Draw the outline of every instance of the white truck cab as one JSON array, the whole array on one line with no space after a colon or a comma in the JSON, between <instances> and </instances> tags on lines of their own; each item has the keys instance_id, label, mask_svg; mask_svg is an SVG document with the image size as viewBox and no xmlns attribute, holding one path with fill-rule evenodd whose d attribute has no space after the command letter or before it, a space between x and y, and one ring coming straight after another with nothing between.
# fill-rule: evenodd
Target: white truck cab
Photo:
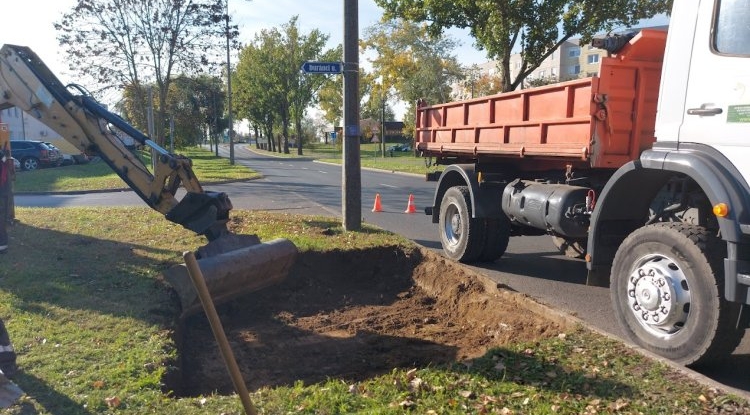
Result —
<instances>
[{"instance_id":1,"label":"white truck cab","mask_svg":"<svg viewBox=\"0 0 750 415\"><path fill-rule=\"evenodd\" d=\"M653 147L616 171L604 187L591 217L587 250L590 281L609 285L615 315L627 337L646 349L684 364L701 365L730 354L740 341L748 324L750 297L750 106L750 0L674 0L663 64Z\"/></svg>"}]
</instances>

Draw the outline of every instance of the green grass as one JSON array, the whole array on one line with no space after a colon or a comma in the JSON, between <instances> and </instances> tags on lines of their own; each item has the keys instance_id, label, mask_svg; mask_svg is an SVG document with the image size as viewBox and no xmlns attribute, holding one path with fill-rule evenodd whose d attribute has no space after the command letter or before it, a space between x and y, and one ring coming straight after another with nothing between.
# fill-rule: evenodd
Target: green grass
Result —
<instances>
[{"instance_id":1,"label":"green grass","mask_svg":"<svg viewBox=\"0 0 750 415\"><path fill-rule=\"evenodd\" d=\"M236 414L243 413L237 396L213 396L177 398L162 389L164 376L174 369L177 356L174 333L179 306L158 276L161 269L182 261L181 253L201 245L205 241L146 208L17 208L19 223L10 229L10 248L0 269L0 311L18 351L21 370L15 380L28 395L4 414ZM260 414L563 414L624 413L628 414L715 413L728 408L737 413L750 413L747 403L731 396L713 391L661 364L641 356L621 344L579 328L571 332L536 343L520 343L489 351L478 359L446 365L400 369L353 384L344 379L333 378L318 384L298 384L286 387L266 388L253 392L251 397ZM379 246L412 246L410 240L367 226L360 232L344 232L337 219L243 211L236 211L232 222L240 233L258 233L263 241L285 236L302 250L330 252Z\"/></svg>"},{"instance_id":2,"label":"green grass","mask_svg":"<svg viewBox=\"0 0 750 415\"><path fill-rule=\"evenodd\" d=\"M14 184L14 192L29 192L38 191L45 192L68 191L78 191L128 188L127 184L104 162L99 159L86 164L17 172ZM219 181L252 179L260 176L259 174L245 167L236 164L232 166L226 158L216 157L207 150L192 147L177 150L177 153L189 157L193 162L193 171L203 184ZM138 157L144 165L150 168L151 163L150 152L139 152Z\"/></svg>"},{"instance_id":3,"label":"green grass","mask_svg":"<svg viewBox=\"0 0 750 415\"><path fill-rule=\"evenodd\" d=\"M363 168L370 168L398 172L418 174L424 174L437 171L439 169L435 166L428 166L425 158L415 156L413 151L409 152L393 152L392 155L387 151L384 158L379 144L360 144L360 163ZM310 158L325 162L338 164L342 164L342 150L340 146L316 143L305 145L302 157ZM290 154L276 153L272 153L268 151L256 149L254 144L247 144L248 147L254 151L273 154L279 157L287 157L291 158L298 157L296 148L290 148ZM386 144L386 148L394 143Z\"/></svg>"}]
</instances>

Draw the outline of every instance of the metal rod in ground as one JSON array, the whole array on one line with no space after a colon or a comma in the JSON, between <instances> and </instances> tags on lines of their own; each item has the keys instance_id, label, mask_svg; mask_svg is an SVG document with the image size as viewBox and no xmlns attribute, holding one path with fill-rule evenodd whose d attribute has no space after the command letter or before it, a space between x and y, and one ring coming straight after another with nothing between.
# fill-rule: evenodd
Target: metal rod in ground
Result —
<instances>
[{"instance_id":1,"label":"metal rod in ground","mask_svg":"<svg viewBox=\"0 0 750 415\"><path fill-rule=\"evenodd\" d=\"M187 269L204 309L230 375L236 391L241 399L246 415L255 415L257 414L251 400L244 381L226 336L207 287L202 273L193 252L189 251L183 254Z\"/></svg>"}]
</instances>

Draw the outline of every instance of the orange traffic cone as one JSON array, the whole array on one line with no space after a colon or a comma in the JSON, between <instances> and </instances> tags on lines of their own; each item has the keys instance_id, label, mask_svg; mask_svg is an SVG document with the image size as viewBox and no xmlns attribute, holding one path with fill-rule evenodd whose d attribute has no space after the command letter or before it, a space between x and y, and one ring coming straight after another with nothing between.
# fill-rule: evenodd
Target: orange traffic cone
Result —
<instances>
[{"instance_id":1,"label":"orange traffic cone","mask_svg":"<svg viewBox=\"0 0 750 415\"><path fill-rule=\"evenodd\" d=\"M408 203L407 208L405 211L405 213L416 213L416 208L414 204L414 198L413 194L410 194L408 199Z\"/></svg>"},{"instance_id":2,"label":"orange traffic cone","mask_svg":"<svg viewBox=\"0 0 750 415\"><path fill-rule=\"evenodd\" d=\"M382 212L381 199L381 197L379 193L375 196L374 208L373 206L372 212Z\"/></svg>"}]
</instances>

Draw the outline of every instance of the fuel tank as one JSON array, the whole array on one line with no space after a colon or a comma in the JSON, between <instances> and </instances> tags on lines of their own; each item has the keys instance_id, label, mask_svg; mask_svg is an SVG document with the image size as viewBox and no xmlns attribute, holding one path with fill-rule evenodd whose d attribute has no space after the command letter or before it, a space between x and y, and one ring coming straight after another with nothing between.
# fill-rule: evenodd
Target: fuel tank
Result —
<instances>
[{"instance_id":1,"label":"fuel tank","mask_svg":"<svg viewBox=\"0 0 750 415\"><path fill-rule=\"evenodd\" d=\"M502 199L502 210L514 223L544 230L562 236L573 238L586 238L589 224L589 216L586 199L590 192L590 188L560 184L541 183L517 179L509 184L504 189Z\"/></svg>"}]
</instances>

